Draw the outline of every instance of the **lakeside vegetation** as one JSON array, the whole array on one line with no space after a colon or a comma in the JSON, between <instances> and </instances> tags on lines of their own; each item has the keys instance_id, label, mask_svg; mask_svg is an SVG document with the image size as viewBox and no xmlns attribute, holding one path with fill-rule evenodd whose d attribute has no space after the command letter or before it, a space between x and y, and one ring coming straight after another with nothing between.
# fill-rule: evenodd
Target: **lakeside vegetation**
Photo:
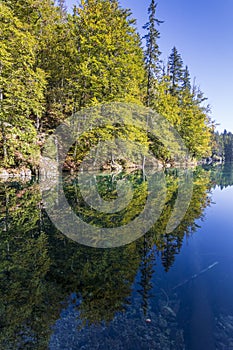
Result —
<instances>
[{"instance_id":1,"label":"lakeside vegetation","mask_svg":"<svg viewBox=\"0 0 233 350\"><path fill-rule=\"evenodd\" d=\"M39 166L40 154L47 136L64 120L84 108L97 105L101 103L117 101L133 103L150 108L163 116L172 124L182 137L192 159L199 160L211 156L214 142L214 123L210 117L210 110L203 93L197 85L191 83L188 66L183 64L183 59L174 45L166 63L162 62L159 44L160 33L159 28L162 23L157 17L157 6L154 0L151 1L148 11L148 23L144 25L145 35L142 39L137 32L136 23L132 18L130 10L123 9L117 0L82 0L80 5L74 7L72 15L67 12L64 0L60 0L56 6L51 0L0 0L0 35L1 39L0 56L0 167L9 168L28 167L35 173ZM148 133L146 141L156 156L164 163L173 161L171 154L160 143ZM77 160L70 161L70 168L77 169ZM134 139L141 138L140 131L135 130ZM79 144L79 156L84 146Z\"/></svg>"},{"instance_id":2,"label":"lakeside vegetation","mask_svg":"<svg viewBox=\"0 0 233 350\"><path fill-rule=\"evenodd\" d=\"M224 130L224 132L223 133L215 132L213 141L212 152L212 160L222 160L227 163L232 163L233 161L233 134Z\"/></svg>"}]
</instances>

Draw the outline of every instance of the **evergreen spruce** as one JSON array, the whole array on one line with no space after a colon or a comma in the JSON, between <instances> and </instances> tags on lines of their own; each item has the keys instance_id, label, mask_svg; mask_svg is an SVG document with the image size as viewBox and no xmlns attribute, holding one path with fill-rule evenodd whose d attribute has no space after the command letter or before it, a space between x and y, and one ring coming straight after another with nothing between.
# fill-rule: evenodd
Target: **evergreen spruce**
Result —
<instances>
[{"instance_id":1,"label":"evergreen spruce","mask_svg":"<svg viewBox=\"0 0 233 350\"><path fill-rule=\"evenodd\" d=\"M170 90L172 95L178 94L181 90L182 89L183 73L183 62L181 56L175 46L173 48L168 60L169 68L169 73L171 84Z\"/></svg>"},{"instance_id":2,"label":"evergreen spruce","mask_svg":"<svg viewBox=\"0 0 233 350\"><path fill-rule=\"evenodd\" d=\"M189 72L189 71L187 64L183 73L183 77L182 88L185 90L191 91L190 73Z\"/></svg>"},{"instance_id":3,"label":"evergreen spruce","mask_svg":"<svg viewBox=\"0 0 233 350\"><path fill-rule=\"evenodd\" d=\"M152 0L150 5L148 9L149 21L143 27L148 33L143 37L146 39L145 62L147 86L146 95L146 106L150 106L152 98L153 83L156 78L158 78L161 72L161 64L160 57L161 53L159 49L158 40L160 38L160 34L157 28L164 21L161 21L156 18L156 14L157 4L155 4L155 0Z\"/></svg>"}]
</instances>

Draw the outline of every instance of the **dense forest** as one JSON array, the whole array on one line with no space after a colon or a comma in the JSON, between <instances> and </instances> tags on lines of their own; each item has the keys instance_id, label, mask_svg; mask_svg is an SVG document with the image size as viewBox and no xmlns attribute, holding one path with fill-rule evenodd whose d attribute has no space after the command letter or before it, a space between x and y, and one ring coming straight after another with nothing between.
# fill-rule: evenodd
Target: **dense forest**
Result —
<instances>
[{"instance_id":1,"label":"dense forest","mask_svg":"<svg viewBox=\"0 0 233 350\"><path fill-rule=\"evenodd\" d=\"M212 147L212 160L221 160L227 163L231 163L233 160L233 135L231 132L227 132L225 129L223 133L215 132L214 135Z\"/></svg>"},{"instance_id":2,"label":"dense forest","mask_svg":"<svg viewBox=\"0 0 233 350\"><path fill-rule=\"evenodd\" d=\"M141 38L137 32L136 22L131 16L130 9L123 9L117 0L82 0L79 5L75 6L72 14L67 12L64 0L60 0L57 4L50 0L0 0L0 36L1 40L0 59L0 165L6 168L26 167L35 172L39 165L40 156L45 140L61 122L84 108L107 102L120 101L148 107L166 118L180 134L190 154L190 158L197 160L210 156L214 137L214 123L209 117L210 110L205 97L200 88L191 82L188 66L184 65L181 55L174 45L166 62L162 62L159 44L160 33L159 28L162 23L157 17L157 6L154 0L151 1L148 11L148 22L144 27L145 36ZM163 162L172 161L166 150L161 149L158 156ZM148 134L148 141L155 154L160 144Z\"/></svg>"}]
</instances>

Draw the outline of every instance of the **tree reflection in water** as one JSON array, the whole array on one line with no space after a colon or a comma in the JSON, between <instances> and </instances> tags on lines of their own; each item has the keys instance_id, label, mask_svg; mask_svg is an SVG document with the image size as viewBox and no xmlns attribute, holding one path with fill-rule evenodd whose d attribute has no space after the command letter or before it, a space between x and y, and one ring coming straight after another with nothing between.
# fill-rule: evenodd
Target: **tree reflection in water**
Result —
<instances>
[{"instance_id":1,"label":"tree reflection in water","mask_svg":"<svg viewBox=\"0 0 233 350\"><path fill-rule=\"evenodd\" d=\"M171 345L179 336L179 328L173 335L171 325L168 332L167 325L174 316L176 306L166 302L169 297L163 288L155 288L156 264L161 261L165 272L168 272L181 248L184 239L197 230L196 220L203 217L205 208L211 203L211 188L217 185L226 186L233 184L232 172L226 168L209 169L197 168L194 172L194 185L192 199L184 218L176 229L170 233L166 233L166 227L172 212L178 191L178 181L177 170L166 171L167 192L166 202L160 218L145 236L130 244L122 247L109 249L99 249L82 246L58 232L51 223L42 206L39 188L37 183L4 182L0 184L0 199L1 203L0 222L1 241L0 272L1 279L0 292L0 324L1 328L0 345L1 349L39 349L52 348L56 342L52 327L56 322L56 329L62 328L67 324L72 328L80 342L80 349L83 340L89 333L100 342L107 341L109 347L113 339L118 339L120 349L120 340L128 328L128 345L135 349L139 346L135 330L136 322L141 333L147 327L146 333L141 338L141 349L151 336L151 347L163 329L164 341L163 346ZM74 178L64 178L64 189L67 197L74 210L81 213L83 217L97 224L103 223L111 227L112 223L119 225L129 221L139 213L143 206L146 196L146 188L141 172L137 171L131 174L120 174L119 177L128 176L133 184L135 194L129 210L110 216L101 214L97 217L91 208L85 207ZM110 175L103 175L98 184L98 189L101 196L107 200L116 197L115 177L113 182ZM158 305L156 310L151 310L151 300ZM158 319L162 311L167 315L164 319ZM68 324L64 319L66 312L70 319ZM151 322L152 315L156 323ZM179 343L182 349L182 338ZM48 342L52 334L51 343Z\"/></svg>"}]
</instances>

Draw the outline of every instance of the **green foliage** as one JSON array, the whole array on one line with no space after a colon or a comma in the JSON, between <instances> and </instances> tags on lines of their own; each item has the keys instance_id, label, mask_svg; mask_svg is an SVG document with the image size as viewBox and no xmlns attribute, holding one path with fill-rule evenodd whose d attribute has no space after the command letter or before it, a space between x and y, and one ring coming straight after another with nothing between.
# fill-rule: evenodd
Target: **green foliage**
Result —
<instances>
[{"instance_id":1,"label":"green foliage","mask_svg":"<svg viewBox=\"0 0 233 350\"><path fill-rule=\"evenodd\" d=\"M166 118L175 128L179 133L189 151L191 158L198 159L204 158L210 155L211 151L212 133L213 125L210 120L208 113L209 113L209 107L203 104L206 99L201 91L194 86L191 92L190 75L187 65L183 70L183 62L181 56L175 47L174 47L168 61L168 75L164 75L160 80L154 83L154 95L151 106L156 111ZM156 148L157 144L155 143L154 147Z\"/></svg>"},{"instance_id":2,"label":"green foliage","mask_svg":"<svg viewBox=\"0 0 233 350\"><path fill-rule=\"evenodd\" d=\"M154 0L152 0L148 9L149 22L145 24L143 28L146 29L147 33L144 37L146 40L145 61L146 77L147 90L146 93L146 100L145 102L147 106L151 106L151 101L153 97L153 85L155 81L159 76L161 71L160 62L160 57L161 53L159 49L158 40L160 38L160 34L157 28L162 22L156 18L156 11L157 5Z\"/></svg>"},{"instance_id":3,"label":"green foliage","mask_svg":"<svg viewBox=\"0 0 233 350\"><path fill-rule=\"evenodd\" d=\"M192 157L198 159L208 157L211 153L211 126L210 121L208 115L203 108L195 98L189 91L190 90L185 89L182 93L182 100L180 104L180 121L181 119L179 130L180 134L189 150Z\"/></svg>"},{"instance_id":4,"label":"green foliage","mask_svg":"<svg viewBox=\"0 0 233 350\"><path fill-rule=\"evenodd\" d=\"M141 98L141 93L140 88L142 84L144 71L143 68L143 54L140 45L140 40L136 32L134 25L134 20L129 19L129 12L120 8L117 1L110 2L105 0L97 1L82 1L80 7L75 9L73 16L70 19L71 27L74 33L74 44L75 50L73 54L73 68L70 83L73 90L80 92L76 98L78 102L78 108L93 105L102 102L118 100L140 102Z\"/></svg>"},{"instance_id":5,"label":"green foliage","mask_svg":"<svg viewBox=\"0 0 233 350\"><path fill-rule=\"evenodd\" d=\"M14 165L17 159L27 162L29 158L33 158L38 157L39 149L36 145L36 131L31 116L41 116L43 109L43 90L45 86L45 77L43 71L35 66L36 58L34 49L36 45L36 40L27 29L27 26L20 21L6 5L0 3L0 19L1 25L0 34L2 43L0 51L0 68L1 72L0 81L0 140L3 160L5 165Z\"/></svg>"},{"instance_id":6,"label":"green foliage","mask_svg":"<svg viewBox=\"0 0 233 350\"><path fill-rule=\"evenodd\" d=\"M181 56L175 46L173 48L168 60L169 74L170 79L171 83L171 87L170 88L171 94L175 95L176 94L180 92L182 88L181 84L183 79L183 62Z\"/></svg>"},{"instance_id":7,"label":"green foliage","mask_svg":"<svg viewBox=\"0 0 233 350\"><path fill-rule=\"evenodd\" d=\"M224 132L220 134L219 132L216 132L212 134L213 141L212 146L212 158L215 159L219 159L219 158L223 160L227 163L231 163L233 160L233 135L231 132L227 132L227 130L224 130Z\"/></svg>"},{"instance_id":8,"label":"green foliage","mask_svg":"<svg viewBox=\"0 0 233 350\"><path fill-rule=\"evenodd\" d=\"M13 183L9 185L0 184L0 233L1 237L0 244L0 278L1 282L0 293L1 332L0 341L0 345L1 349L13 349L19 347L28 348L29 344L33 348L37 343L39 349L44 349L51 330L42 331L42 327L49 322L47 312L52 312L50 305L46 305L48 286L46 287L46 277L50 264L50 259L48 253L48 241L47 236L43 231L40 203L41 200L38 185L33 185L28 187L21 184ZM25 337L28 339L29 343L25 345Z\"/></svg>"},{"instance_id":9,"label":"green foliage","mask_svg":"<svg viewBox=\"0 0 233 350\"><path fill-rule=\"evenodd\" d=\"M203 107L204 98L202 92L195 87L191 90L190 77L188 67L183 68L183 61L175 46L168 60L168 69L166 73L162 71L158 41L160 35L158 27L162 22L156 18L157 6L154 0L151 1L148 11L149 19L144 27L146 46L144 54L141 45L141 40L136 31L135 22L129 10L122 9L117 0L83 0L75 7L72 15L67 14L64 0L59 1L57 6L50 0L2 0L0 6L1 41L0 60L0 158L5 166L37 165L39 158L39 146L43 146L43 140L68 116L74 115L83 108L105 102L118 101L131 102L148 106L165 117L180 133L193 158L206 157L209 153L212 134L212 129L207 109ZM151 149L163 161L172 161L170 154L157 140L141 135L139 130L128 130L123 124L121 133L125 129L126 137L151 144ZM83 157L86 151L85 141L73 154ZM108 139L113 131L109 129L100 133ZM95 145L97 137L93 134L89 141L89 146ZM73 162L79 161L74 157Z\"/></svg>"}]
</instances>

